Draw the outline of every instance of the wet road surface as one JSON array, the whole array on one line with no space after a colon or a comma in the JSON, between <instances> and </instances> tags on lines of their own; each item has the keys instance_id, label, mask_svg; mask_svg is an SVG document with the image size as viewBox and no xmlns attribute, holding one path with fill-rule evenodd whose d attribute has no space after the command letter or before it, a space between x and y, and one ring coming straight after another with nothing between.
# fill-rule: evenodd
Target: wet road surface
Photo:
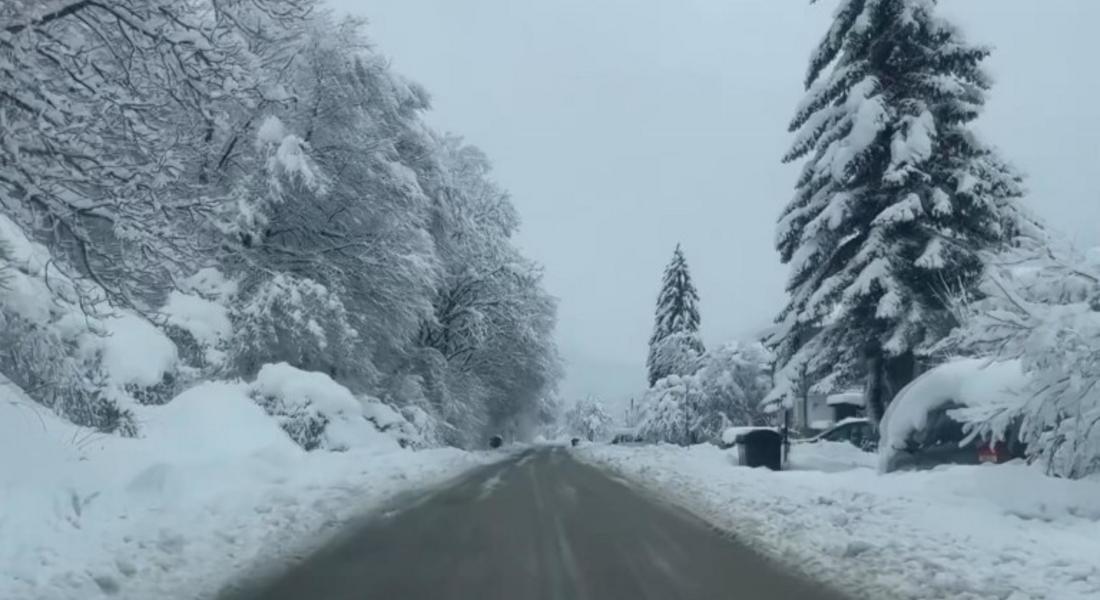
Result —
<instances>
[{"instance_id":1,"label":"wet road surface","mask_svg":"<svg viewBox=\"0 0 1100 600\"><path fill-rule=\"evenodd\" d=\"M653 499L598 470L573 459L567 447L531 450L506 461L478 469L452 486L418 498L400 510L384 511L290 570L251 591L223 595L224 600L618 600L843 600L839 595L790 574L687 513Z\"/></svg>"}]
</instances>

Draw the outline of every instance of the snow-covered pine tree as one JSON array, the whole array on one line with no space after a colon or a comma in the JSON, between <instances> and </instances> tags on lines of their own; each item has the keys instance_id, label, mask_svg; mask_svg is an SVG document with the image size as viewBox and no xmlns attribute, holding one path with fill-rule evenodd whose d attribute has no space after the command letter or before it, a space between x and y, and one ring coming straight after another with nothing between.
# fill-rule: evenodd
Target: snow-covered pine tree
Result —
<instances>
[{"instance_id":1,"label":"snow-covered pine tree","mask_svg":"<svg viewBox=\"0 0 1100 600\"><path fill-rule=\"evenodd\" d=\"M776 321L781 325L773 341L777 355L777 386L769 399L788 402L807 381L823 392L867 377L870 412L876 417L896 392L915 375L917 356L955 325L943 300L946 290L971 292L984 267L979 252L1003 243L1023 222L1015 199L1021 195L1020 178L967 128L981 111L990 82L981 65L990 50L967 43L957 28L935 14L936 0L843 0L835 14L835 21L812 56L806 80L807 93L789 127L797 136L784 161L806 160L793 199L779 218L776 243L784 264L790 264L789 302Z\"/></svg>"},{"instance_id":2,"label":"snow-covered pine tree","mask_svg":"<svg viewBox=\"0 0 1100 600\"><path fill-rule=\"evenodd\" d=\"M704 352L704 347L698 336L700 317L698 309L698 294L692 282L687 264L680 245L677 244L672 259L665 270L657 303L655 325L649 344L649 352L647 363L649 385L653 386L660 379L672 374L683 375L690 374L688 366L696 361L684 361L685 356L701 356Z\"/></svg>"}]
</instances>

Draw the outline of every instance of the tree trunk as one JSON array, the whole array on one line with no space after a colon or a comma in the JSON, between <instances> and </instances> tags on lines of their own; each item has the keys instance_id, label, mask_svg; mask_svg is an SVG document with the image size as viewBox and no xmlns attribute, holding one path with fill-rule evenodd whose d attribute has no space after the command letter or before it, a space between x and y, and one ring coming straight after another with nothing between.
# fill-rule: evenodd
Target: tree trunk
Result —
<instances>
[{"instance_id":1,"label":"tree trunk","mask_svg":"<svg viewBox=\"0 0 1100 600\"><path fill-rule=\"evenodd\" d=\"M877 429L884 415L886 408L900 390L915 378L916 370L916 359L911 350L895 357L886 356L878 342L871 342L865 349L865 361L867 376L865 391L865 404L868 417Z\"/></svg>"}]
</instances>

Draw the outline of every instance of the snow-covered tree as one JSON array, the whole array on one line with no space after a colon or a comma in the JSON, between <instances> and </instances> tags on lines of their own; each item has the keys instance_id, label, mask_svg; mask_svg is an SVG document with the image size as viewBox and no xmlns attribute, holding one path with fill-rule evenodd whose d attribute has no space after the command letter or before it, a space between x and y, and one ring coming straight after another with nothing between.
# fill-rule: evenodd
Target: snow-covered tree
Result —
<instances>
[{"instance_id":1,"label":"snow-covered tree","mask_svg":"<svg viewBox=\"0 0 1100 600\"><path fill-rule=\"evenodd\" d=\"M705 398L704 409L704 435L711 437L719 435L726 424L739 425L766 425L773 417L765 412L762 402L771 389L771 355L760 343L744 343L734 341L709 351L696 375Z\"/></svg>"},{"instance_id":2,"label":"snow-covered tree","mask_svg":"<svg viewBox=\"0 0 1100 600\"><path fill-rule=\"evenodd\" d=\"M565 426L570 434L579 436L589 441L596 441L606 437L613 422L612 418L607 414L599 400L592 398L588 398L578 401L564 413Z\"/></svg>"},{"instance_id":3,"label":"snow-covered tree","mask_svg":"<svg viewBox=\"0 0 1100 600\"><path fill-rule=\"evenodd\" d=\"M670 334L659 341L652 348L650 358L651 377L665 378L672 375L689 376L698 370L703 356L701 343L696 333L684 331L679 331Z\"/></svg>"},{"instance_id":4,"label":"snow-covered tree","mask_svg":"<svg viewBox=\"0 0 1100 600\"><path fill-rule=\"evenodd\" d=\"M709 415L705 411L706 399L698 379L693 376L671 375L661 379L647 391L643 401L643 410L638 432L641 437L652 442L664 442L682 445L698 443L706 440L706 424Z\"/></svg>"},{"instance_id":5,"label":"snow-covered tree","mask_svg":"<svg viewBox=\"0 0 1100 600\"><path fill-rule=\"evenodd\" d=\"M438 135L423 122L429 96L422 87L398 75L366 39L360 19L335 20L316 0L119 0L110 2L14 0L0 3L0 63L5 81L0 92L0 210L18 230L48 246L51 289L68 279L79 297L62 299L94 314L103 300L144 313L169 333L183 352L187 377L252 377L267 364L283 362L298 369L325 373L357 395L379 397L413 416L427 439L462 445L479 443L487 428L531 429L546 414L544 399L553 394L562 370L553 339L557 302L543 289L541 269L516 249L513 237L520 223L507 193L492 180L489 159L457 137ZM172 299L210 308L229 322L201 342L170 314ZM14 380L16 368L84 360L70 340L53 339L41 331L34 343L57 357L0 365ZM193 274L216 272L233 292L206 294L183 290ZM1 313L4 330L23 339L34 327ZM93 364L72 379L93 382ZM58 398L84 398L60 389Z\"/></svg>"},{"instance_id":6,"label":"snow-covered tree","mask_svg":"<svg viewBox=\"0 0 1100 600\"><path fill-rule=\"evenodd\" d=\"M141 0L46 2L38 0L14 0L0 4L0 63L5 65L0 111L5 143L0 145L0 207L35 238L46 242L81 275L95 281L115 304L139 304L169 285L172 276L212 246L204 235L218 200L204 193L197 171L219 141L227 105L259 102L262 98L249 41L255 34L280 22L304 19L313 7L313 0L259 0L252 2Z\"/></svg>"},{"instance_id":7,"label":"snow-covered tree","mask_svg":"<svg viewBox=\"0 0 1100 600\"><path fill-rule=\"evenodd\" d=\"M1021 226L1019 177L975 137L969 126L981 111L990 82L981 65L990 50L968 43L956 27L937 14L935 0L842 0L830 28L812 56L805 82L808 91L790 125L796 137L784 161L806 160L794 196L779 220L776 243L783 262L790 266L789 301L776 321L781 325L774 341L778 364L777 387L770 399L789 402L803 383L826 392L867 377L870 413L877 417L896 392L915 376L918 356L943 337L955 324L943 300L949 289L972 293L984 267L980 251L1001 245Z\"/></svg>"},{"instance_id":8,"label":"snow-covered tree","mask_svg":"<svg viewBox=\"0 0 1100 600\"><path fill-rule=\"evenodd\" d=\"M1100 473L1100 262L1095 254L1086 257L1059 241L1031 241L995 258L995 268L990 270L981 287L986 296L973 304L961 299L958 306L962 326L941 345L946 349L1005 359L1018 359L1029 378L1029 392L1011 402L964 412L958 416L973 426L975 435L1002 439L1017 427L1029 455L1043 464L1049 473L1063 477L1078 478Z\"/></svg>"},{"instance_id":9,"label":"snow-covered tree","mask_svg":"<svg viewBox=\"0 0 1100 600\"><path fill-rule=\"evenodd\" d=\"M698 336L700 321L698 306L698 294L692 282L687 263L679 243L662 277L662 286L658 297L654 329L650 339L647 363L649 385L653 386L657 381L670 375L686 375L693 372L697 358L703 354L704 346Z\"/></svg>"}]
</instances>

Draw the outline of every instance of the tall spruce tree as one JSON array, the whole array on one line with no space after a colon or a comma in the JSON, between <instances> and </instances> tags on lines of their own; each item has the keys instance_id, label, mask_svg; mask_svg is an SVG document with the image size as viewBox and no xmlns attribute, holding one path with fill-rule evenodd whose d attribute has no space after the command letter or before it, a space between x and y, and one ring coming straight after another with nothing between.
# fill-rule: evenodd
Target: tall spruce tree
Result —
<instances>
[{"instance_id":1,"label":"tall spruce tree","mask_svg":"<svg viewBox=\"0 0 1100 600\"><path fill-rule=\"evenodd\" d=\"M834 22L812 56L805 82L807 93L789 127L797 136L784 162L806 159L793 198L778 221L777 244L783 263L790 265L789 302L776 321L777 386L770 399L788 401L808 384L822 392L866 378L870 413L875 418L898 390L914 377L920 351L943 337L954 324L944 302L945 291L970 293L984 267L979 252L1002 244L1024 221L1015 199L1021 195L1020 178L967 128L982 109L991 82L981 67L990 50L967 43L957 28L935 14L936 0L842 0Z\"/></svg>"},{"instance_id":2,"label":"tall spruce tree","mask_svg":"<svg viewBox=\"0 0 1100 600\"><path fill-rule=\"evenodd\" d=\"M664 377L672 374L683 375L688 373L705 350L698 336L700 321L698 306L698 294L692 282L685 258L679 244L675 248L672 260L665 269L657 305L654 330L649 343L647 366L650 387Z\"/></svg>"}]
</instances>

